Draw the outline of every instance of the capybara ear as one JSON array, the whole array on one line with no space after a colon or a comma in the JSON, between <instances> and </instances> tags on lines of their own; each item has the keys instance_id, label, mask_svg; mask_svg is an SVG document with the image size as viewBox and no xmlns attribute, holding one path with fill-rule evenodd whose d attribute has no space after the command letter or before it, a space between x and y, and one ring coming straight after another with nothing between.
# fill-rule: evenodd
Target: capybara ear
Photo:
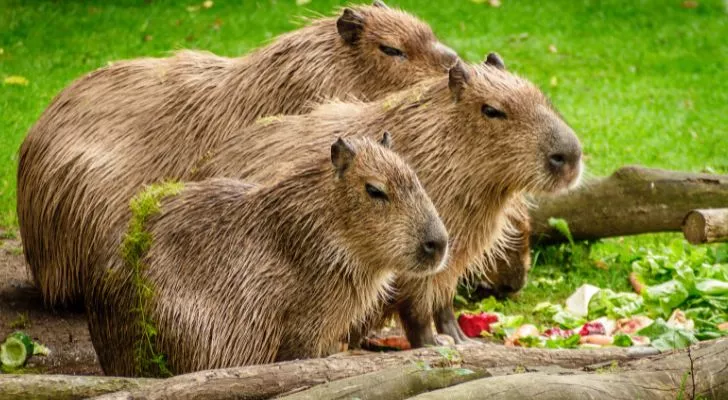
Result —
<instances>
[{"instance_id":1,"label":"capybara ear","mask_svg":"<svg viewBox=\"0 0 728 400\"><path fill-rule=\"evenodd\" d=\"M391 135L389 131L385 131L382 137L379 142L382 146L386 148L391 149L392 145L392 140Z\"/></svg>"},{"instance_id":2,"label":"capybara ear","mask_svg":"<svg viewBox=\"0 0 728 400\"><path fill-rule=\"evenodd\" d=\"M463 62L459 58L453 67L450 68L449 73L449 79L448 86L452 94L455 101L459 101L460 98L469 80L469 74Z\"/></svg>"},{"instance_id":3,"label":"capybara ear","mask_svg":"<svg viewBox=\"0 0 728 400\"><path fill-rule=\"evenodd\" d=\"M497 53L493 52L492 52L487 55L487 56L484 62L485 66L486 65L492 66L500 70L506 70L506 68L505 64L503 60Z\"/></svg>"},{"instance_id":4,"label":"capybara ear","mask_svg":"<svg viewBox=\"0 0 728 400\"><path fill-rule=\"evenodd\" d=\"M374 0L372 4L372 6L385 9L389 9L389 8L383 1L379 0Z\"/></svg>"},{"instance_id":5,"label":"capybara ear","mask_svg":"<svg viewBox=\"0 0 728 400\"><path fill-rule=\"evenodd\" d=\"M357 42L364 28L364 18L356 12L349 8L345 8L342 14L337 21L337 31L347 44L353 44Z\"/></svg>"},{"instance_id":6,"label":"capybara ear","mask_svg":"<svg viewBox=\"0 0 728 400\"><path fill-rule=\"evenodd\" d=\"M355 152L351 145L341 138L339 138L336 142L332 144L331 149L331 159L332 163L336 170L339 176L349 167L353 160L355 155Z\"/></svg>"}]
</instances>

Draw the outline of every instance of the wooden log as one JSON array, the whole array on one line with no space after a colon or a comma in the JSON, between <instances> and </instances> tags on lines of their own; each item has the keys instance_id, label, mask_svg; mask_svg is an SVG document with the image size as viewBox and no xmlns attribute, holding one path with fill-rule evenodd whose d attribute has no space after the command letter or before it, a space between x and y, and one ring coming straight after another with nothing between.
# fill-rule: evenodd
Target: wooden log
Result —
<instances>
[{"instance_id":1,"label":"wooden log","mask_svg":"<svg viewBox=\"0 0 728 400\"><path fill-rule=\"evenodd\" d=\"M316 386L310 389L279 398L287 400L353 399L368 400L393 400L406 399L415 395L451 386L483 377L485 373L462 368L430 368L422 365L402 368L388 369L339 380Z\"/></svg>"},{"instance_id":2,"label":"wooden log","mask_svg":"<svg viewBox=\"0 0 728 400\"><path fill-rule=\"evenodd\" d=\"M570 374L526 373L480 379L459 385L413 397L412 400L447 399L489 400L535 398L542 400L574 400L587 398L632 399L728 399L728 339L722 339L711 343L698 345L688 350L677 351L611 369L590 373L575 371Z\"/></svg>"},{"instance_id":3,"label":"wooden log","mask_svg":"<svg viewBox=\"0 0 728 400\"><path fill-rule=\"evenodd\" d=\"M9 374L0 376L0 399L6 400L37 399L60 400L85 398L112 392L141 388L154 380L151 379L86 376L56 375L34 375L26 374L18 375Z\"/></svg>"},{"instance_id":4,"label":"wooden log","mask_svg":"<svg viewBox=\"0 0 728 400\"><path fill-rule=\"evenodd\" d=\"M196 398L217 399L266 399L298 389L303 389L327 382L390 368L400 368L413 365L428 365L434 368L451 366L477 370L494 367L506 367L518 365L539 366L556 365L568 368L581 368L585 366L613 360L624 361L642 358L655 354L657 350L646 348L621 348L586 350L559 350L508 348L499 345L481 344L470 344L452 347L415 349L410 351L344 356L304 360L226 369L204 371L182 375L163 380L143 380L128 379L129 382L139 382L136 388L109 393L113 390L99 390L94 384L96 377L48 375L37 378L46 381L44 385L37 384L36 375L0 376L0 399L10 398L11 394L18 393L43 398L44 394L70 387L77 388L69 398L87 398L104 392L108 394L99 398L114 399L192 399Z\"/></svg>"},{"instance_id":5,"label":"wooden log","mask_svg":"<svg viewBox=\"0 0 728 400\"><path fill-rule=\"evenodd\" d=\"M682 229L686 240L693 244L698 244L728 241L728 208L720 209L698 209L690 211L685 218Z\"/></svg>"},{"instance_id":6,"label":"wooden log","mask_svg":"<svg viewBox=\"0 0 728 400\"><path fill-rule=\"evenodd\" d=\"M689 211L696 209L728 207L728 176L652 169L635 166L622 167L608 177L587 182L579 188L561 195L534 199L535 207L531 210L532 236L534 243L565 242L566 238L547 224L550 217L566 219L574 240L589 240L609 237L656 232L680 231L685 217Z\"/></svg>"}]
</instances>

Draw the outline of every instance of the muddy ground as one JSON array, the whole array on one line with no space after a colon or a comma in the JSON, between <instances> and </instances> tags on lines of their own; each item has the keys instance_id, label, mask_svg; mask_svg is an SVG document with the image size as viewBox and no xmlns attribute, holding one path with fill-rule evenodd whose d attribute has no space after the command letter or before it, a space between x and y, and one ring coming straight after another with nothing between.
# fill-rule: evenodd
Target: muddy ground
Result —
<instances>
[{"instance_id":1,"label":"muddy ground","mask_svg":"<svg viewBox=\"0 0 728 400\"><path fill-rule=\"evenodd\" d=\"M22 254L22 247L16 232L4 232L0 231L0 342L14 330L22 330L35 340L47 346L51 352L48 356L33 356L26 366L28 372L58 374L101 375L102 371L91 343L85 318L82 312L67 310L48 310L43 307L40 295L33 285Z\"/></svg>"}]
</instances>

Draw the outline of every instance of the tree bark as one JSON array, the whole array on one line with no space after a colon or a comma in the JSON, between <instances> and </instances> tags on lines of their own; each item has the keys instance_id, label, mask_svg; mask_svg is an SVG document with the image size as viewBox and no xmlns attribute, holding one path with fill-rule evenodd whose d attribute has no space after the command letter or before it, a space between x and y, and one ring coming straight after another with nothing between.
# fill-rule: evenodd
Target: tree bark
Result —
<instances>
[{"instance_id":1,"label":"tree bark","mask_svg":"<svg viewBox=\"0 0 728 400\"><path fill-rule=\"evenodd\" d=\"M480 379L459 385L413 397L412 400L447 399L488 400L534 398L541 400L563 400L591 398L628 399L728 399L728 338L698 345L690 349L665 354L645 360L628 363L623 366L591 373L576 371L570 374L528 373Z\"/></svg>"},{"instance_id":2,"label":"tree bark","mask_svg":"<svg viewBox=\"0 0 728 400\"><path fill-rule=\"evenodd\" d=\"M316 400L325 399L329 400L342 399L379 400L394 400L405 399L418 394L448 387L483 377L484 373L462 368L430 368L423 366L410 366L412 367L388 369L326 383L298 393L281 397L286 400Z\"/></svg>"},{"instance_id":3,"label":"tree bark","mask_svg":"<svg viewBox=\"0 0 728 400\"><path fill-rule=\"evenodd\" d=\"M685 218L682 229L685 237L691 244L698 244L728 241L728 208L720 209L698 209L690 211Z\"/></svg>"},{"instance_id":4,"label":"tree bark","mask_svg":"<svg viewBox=\"0 0 728 400\"><path fill-rule=\"evenodd\" d=\"M568 222L574 240L589 240L607 237L655 232L680 231L685 217L693 209L728 207L728 176L682 172L645 168L637 166L622 167L608 177L587 182L579 188L559 196L541 197L534 200L535 206L530 213L533 227L532 240L536 243L565 242L566 238L547 224L550 217L563 218Z\"/></svg>"},{"instance_id":5,"label":"tree bark","mask_svg":"<svg viewBox=\"0 0 728 400\"><path fill-rule=\"evenodd\" d=\"M655 354L656 350L648 348L618 348L587 350L557 350L510 348L498 345L478 344L451 347L418 349L410 351L344 356L294 361L191 373L163 380L145 380L136 388L113 393L111 389L103 391L109 394L100 398L113 399L191 399L196 398L219 399L264 399L299 389L303 389L327 382L391 368L415 365L428 365L433 368L453 366L475 370L493 367L505 367L519 365L533 366L556 365L568 368L579 368L600 362L633 360ZM49 385L38 386L32 375L12 376L0 375L0 400L14 393L24 393L42 398L54 388L79 387L77 398L83 398L99 394L93 384L95 378L57 375L41 377L48 380ZM6 382L16 382L12 392L6 391Z\"/></svg>"}]
</instances>

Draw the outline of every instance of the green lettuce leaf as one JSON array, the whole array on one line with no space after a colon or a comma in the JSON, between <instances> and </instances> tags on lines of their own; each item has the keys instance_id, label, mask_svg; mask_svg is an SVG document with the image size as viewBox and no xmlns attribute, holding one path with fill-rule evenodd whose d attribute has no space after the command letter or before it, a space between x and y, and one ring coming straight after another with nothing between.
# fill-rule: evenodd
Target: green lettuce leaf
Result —
<instances>
[{"instance_id":1,"label":"green lettuce leaf","mask_svg":"<svg viewBox=\"0 0 728 400\"><path fill-rule=\"evenodd\" d=\"M538 304L537 304L533 311L538 314L540 314L552 322L559 324L562 328L571 329L584 324L586 320L575 315L567 311L560 305L547 302L543 302Z\"/></svg>"},{"instance_id":2,"label":"green lettuce leaf","mask_svg":"<svg viewBox=\"0 0 728 400\"><path fill-rule=\"evenodd\" d=\"M651 341L651 345L661 351L665 351L673 349L681 349L699 341L693 333L679 328L674 328L668 325L662 318L659 318L650 325L638 331L637 335L649 337Z\"/></svg>"},{"instance_id":3,"label":"green lettuce leaf","mask_svg":"<svg viewBox=\"0 0 728 400\"><path fill-rule=\"evenodd\" d=\"M696 291L702 296L724 296L728 297L728 281L722 281L715 279L699 279L695 286Z\"/></svg>"},{"instance_id":4,"label":"green lettuce leaf","mask_svg":"<svg viewBox=\"0 0 728 400\"><path fill-rule=\"evenodd\" d=\"M590 320L605 316L615 319L629 317L643 312L643 299L638 294L625 292L621 293L616 293L609 289L602 289L591 298L588 307L588 316Z\"/></svg>"},{"instance_id":5,"label":"green lettuce leaf","mask_svg":"<svg viewBox=\"0 0 728 400\"><path fill-rule=\"evenodd\" d=\"M545 347L553 349L558 348L577 348L579 345L581 336L577 333L566 338L555 336L557 337L550 338L545 341Z\"/></svg>"},{"instance_id":6,"label":"green lettuce leaf","mask_svg":"<svg viewBox=\"0 0 728 400\"><path fill-rule=\"evenodd\" d=\"M657 285L644 287L643 296L645 306L649 309L656 311L656 315L669 316L673 309L679 306L688 299L689 293L683 284L679 281L674 279Z\"/></svg>"},{"instance_id":7,"label":"green lettuce leaf","mask_svg":"<svg viewBox=\"0 0 728 400\"><path fill-rule=\"evenodd\" d=\"M631 337L631 336L624 334L616 334L613 339L613 343L615 346L624 347L629 347L633 345L633 341Z\"/></svg>"}]
</instances>

